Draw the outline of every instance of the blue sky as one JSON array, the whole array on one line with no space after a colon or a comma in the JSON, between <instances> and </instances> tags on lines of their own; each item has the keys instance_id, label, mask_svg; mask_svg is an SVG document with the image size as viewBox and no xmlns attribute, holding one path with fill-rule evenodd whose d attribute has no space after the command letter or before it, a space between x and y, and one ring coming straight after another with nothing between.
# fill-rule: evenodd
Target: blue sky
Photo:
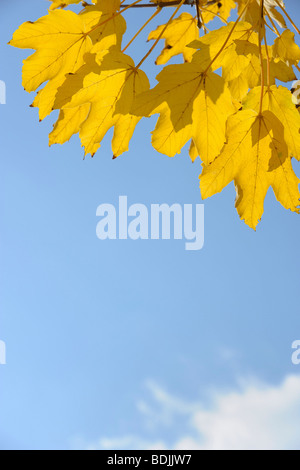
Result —
<instances>
[{"instance_id":1,"label":"blue sky","mask_svg":"<svg viewBox=\"0 0 300 470\"><path fill-rule=\"evenodd\" d=\"M84 159L77 136L64 146L48 147L48 135L54 121L52 116L39 124L37 112L29 107L34 98L23 90L21 83L22 60L29 54L6 45L15 29L26 20L35 20L46 13L48 2L44 0L1 2L0 79L7 84L7 104L0 106L0 132L2 163L0 193L1 208L0 339L6 342L7 364L0 367L0 449L136 448L150 446L173 448L187 436L198 446L219 446L218 431L224 422L222 412L236 393L237 414L250 411L255 416L252 433L263 428L266 443L276 422L277 432L269 446L300 448L296 440L286 440L286 429L300 433L294 418L300 414L300 368L291 363L292 342L300 338L299 299L299 216L283 210L270 190L266 200L264 217L256 234L240 221L234 207L235 192L232 184L221 194L205 202L205 248L199 252L185 251L183 241L101 241L96 238L96 208L103 203L117 204L119 195L127 195L129 203L202 204L198 183L201 162L191 163L186 150L174 159L159 155L151 146L150 132L155 126L155 117L139 124L128 153L113 161L109 135L95 157ZM137 59L143 56L146 41L144 36L130 52ZM300 25L300 15L296 0L287 0L288 8ZM144 67L155 84L154 53ZM128 16L128 23L141 21L145 13L136 11ZM238 447L238 426L227 431ZM263 426L259 416L267 403L269 408ZM213 422L213 435L206 435ZM299 165L295 164L296 173L300 176ZM279 405L272 408L272 399ZM227 422L234 425L234 416Z\"/></svg>"}]
</instances>

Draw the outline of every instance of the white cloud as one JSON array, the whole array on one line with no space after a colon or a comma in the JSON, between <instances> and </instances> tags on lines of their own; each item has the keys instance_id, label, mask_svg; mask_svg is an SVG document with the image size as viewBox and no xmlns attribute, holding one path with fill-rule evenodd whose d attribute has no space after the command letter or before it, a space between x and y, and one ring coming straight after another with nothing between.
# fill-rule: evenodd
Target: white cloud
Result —
<instances>
[{"instance_id":1,"label":"white cloud","mask_svg":"<svg viewBox=\"0 0 300 470\"><path fill-rule=\"evenodd\" d=\"M176 449L185 448L196 448L210 450L275 450L300 449L300 376L290 376L278 387L254 386L250 385L239 392L230 393L216 396L213 407L209 410L199 410L192 416L192 424L200 439L183 438L175 444Z\"/></svg>"},{"instance_id":2,"label":"white cloud","mask_svg":"<svg viewBox=\"0 0 300 470\"><path fill-rule=\"evenodd\" d=\"M177 436L172 443L165 439L154 441L145 437L127 436L119 438L103 438L96 442L84 447L88 449L100 449L123 450L130 449L161 450L165 449L188 450L300 450L300 375L290 375L278 386L269 386L262 384L244 383L237 391L214 393L209 407L205 407L200 403L187 403L169 394L153 382L148 382L147 387L154 402L152 406L143 400L138 403L138 409L147 422L158 428L161 433L164 429L164 435L168 434L168 428L173 432L177 429Z\"/></svg>"},{"instance_id":3,"label":"white cloud","mask_svg":"<svg viewBox=\"0 0 300 470\"><path fill-rule=\"evenodd\" d=\"M189 403L179 399L170 394L157 385L154 381L148 380L145 385L147 390L150 394L152 401L154 401L154 405L150 405L144 400L139 400L137 404L137 408L140 413L143 414L148 428L154 428L160 426L173 426L176 421L180 417L187 417L192 415L198 410L198 404Z\"/></svg>"}]
</instances>

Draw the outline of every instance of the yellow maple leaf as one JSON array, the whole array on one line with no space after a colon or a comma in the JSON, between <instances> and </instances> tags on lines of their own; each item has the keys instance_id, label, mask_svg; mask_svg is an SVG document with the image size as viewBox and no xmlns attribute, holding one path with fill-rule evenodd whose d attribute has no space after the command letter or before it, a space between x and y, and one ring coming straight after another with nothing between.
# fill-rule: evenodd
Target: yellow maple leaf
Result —
<instances>
[{"instance_id":1,"label":"yellow maple leaf","mask_svg":"<svg viewBox=\"0 0 300 470\"><path fill-rule=\"evenodd\" d=\"M186 46L193 41L199 38L199 31L196 18L187 13L183 13L180 17L173 20L167 26L165 25L160 26L149 34L148 40L155 40L159 38L165 39L165 46L155 63L159 65L167 63L172 57L182 54L186 62L190 62L195 51L191 48Z\"/></svg>"},{"instance_id":2,"label":"yellow maple leaf","mask_svg":"<svg viewBox=\"0 0 300 470\"><path fill-rule=\"evenodd\" d=\"M235 40L235 52L238 58L233 68L229 67L230 63L227 57L227 64L224 60L223 73L223 77L228 80L231 93L234 98L240 101L246 96L249 90L261 85L261 68L260 51L255 39L258 41L257 35L252 36L247 41L243 40ZM274 85L277 80L284 82L294 81L296 77L295 73L291 64L284 60L274 53L272 48L268 46L268 55L265 48L262 49L262 53L264 77L267 77L269 72L269 84ZM240 72L239 76L233 77L232 71ZM229 75L226 75L226 67L229 71ZM238 67L242 62L243 66ZM245 59L246 57L248 61L248 65Z\"/></svg>"},{"instance_id":3,"label":"yellow maple leaf","mask_svg":"<svg viewBox=\"0 0 300 470\"><path fill-rule=\"evenodd\" d=\"M156 150L171 157L180 152L185 144L192 138L202 160L207 163L221 150L225 140L225 126L228 116L235 111L229 91L223 78L211 72L204 75L199 65L193 61L191 63L167 66L157 77L159 83L155 88L138 96L133 111L139 116L150 116L154 114L160 114L152 139L152 144Z\"/></svg>"},{"instance_id":4,"label":"yellow maple leaf","mask_svg":"<svg viewBox=\"0 0 300 470\"><path fill-rule=\"evenodd\" d=\"M83 105L75 108L65 109L61 110L57 121L54 126L53 130L49 136L49 146L52 146L54 144L63 144L71 139L72 136L79 133L81 125L86 119L90 110L90 105L91 104L87 103Z\"/></svg>"},{"instance_id":5,"label":"yellow maple leaf","mask_svg":"<svg viewBox=\"0 0 300 470\"><path fill-rule=\"evenodd\" d=\"M56 77L60 72L65 73L75 72L78 61L80 66L84 63L83 56L92 46L92 42L87 34L89 30L90 26L85 23L85 17L77 15L71 11L52 11L47 16L40 18L36 23L28 22L24 23L14 34L12 39L9 44L15 47L29 49L37 49L34 54L25 60L23 70L23 85L26 91L30 92L35 90L43 83ZM96 22L101 17L100 12Z\"/></svg>"},{"instance_id":6,"label":"yellow maple leaf","mask_svg":"<svg viewBox=\"0 0 300 470\"><path fill-rule=\"evenodd\" d=\"M256 87L260 79L260 74L261 70L259 56L258 39L258 35L253 29L252 25L246 22L241 22L236 25L232 22L227 26L223 27L204 36L199 40L193 42L188 46L200 50L193 55L193 60L198 62L203 67L207 67L211 65L212 70L217 70L222 68L222 76L228 84L233 98L240 101L247 93L251 85ZM224 47L226 37L228 39Z\"/></svg>"},{"instance_id":7,"label":"yellow maple leaf","mask_svg":"<svg viewBox=\"0 0 300 470\"><path fill-rule=\"evenodd\" d=\"M299 203L300 195L298 186L300 181L293 171L292 164L284 134L284 126L272 111L264 111L260 114L253 110L247 109L229 117L227 127L227 141L220 155L209 165L204 167L200 180L201 192L204 199L222 191L230 182L234 181L237 193L236 207L241 219L254 230L264 213L264 202L268 189L272 188L279 202L287 209L299 213Z\"/></svg>"},{"instance_id":8,"label":"yellow maple leaf","mask_svg":"<svg viewBox=\"0 0 300 470\"><path fill-rule=\"evenodd\" d=\"M213 31L198 40L191 43L189 47L199 49L199 52L195 53L193 57L195 61L197 60L203 67L209 65L213 60L217 56L212 65L212 69L215 70L222 68L222 76L228 82L230 90L234 99L241 101L246 95L249 89L256 87L261 83L261 66L259 42L259 36L254 30L252 24L245 22L241 22L237 25L232 23L215 31ZM284 48L284 54L280 54L283 48L283 44L279 50L276 42L277 47L262 48L262 52L264 68L264 75L267 76L267 71L270 70L270 85L275 84L276 79L285 82L292 81L296 79L294 70L292 66L298 51L298 47L291 42L289 54ZM229 37L225 47L222 48L224 42L224 38ZM288 37L283 35L284 44L286 44ZM221 48L222 52L218 54Z\"/></svg>"},{"instance_id":9,"label":"yellow maple leaf","mask_svg":"<svg viewBox=\"0 0 300 470\"><path fill-rule=\"evenodd\" d=\"M106 49L115 44L121 44L121 40L126 28L125 20L118 16L115 21L105 22L109 13L105 1L101 0L96 7L90 7L78 15L71 11L59 10L52 11L46 16L34 23L30 22L24 23L14 34L10 43L13 47L36 49L35 53L25 60L23 70L23 85L26 91L31 92L40 87L43 83L47 82L44 88L40 90L32 106L40 108L40 119L44 119L51 111L59 88L64 82L66 74L76 72L85 62L84 56L91 50L95 38L93 36L97 35L97 41L102 48Z\"/></svg>"},{"instance_id":10,"label":"yellow maple leaf","mask_svg":"<svg viewBox=\"0 0 300 470\"><path fill-rule=\"evenodd\" d=\"M64 110L50 138L50 143L61 143L67 139L74 133L79 132L82 144L85 148L85 155L89 154L94 155L100 146L101 141L110 128L114 127L114 135L112 143L113 154L116 157L128 150L129 143L135 128L140 119L131 113L132 105L136 95L150 89L150 84L145 73L136 69L133 61L130 57L115 50L110 50L109 53L97 52L97 45L89 56L87 63L79 70L77 74L68 76L66 81L60 89L55 102L55 108ZM88 116L85 115L87 108L81 108L89 104ZM67 129L64 133L60 133L63 127ZM79 122L82 116L83 121Z\"/></svg>"},{"instance_id":11,"label":"yellow maple leaf","mask_svg":"<svg viewBox=\"0 0 300 470\"><path fill-rule=\"evenodd\" d=\"M255 29L259 29L260 20L261 14L261 0L236 0L238 7L238 12L241 16L242 20L247 21L252 24ZM268 15L279 24L283 28L287 28L286 23L281 13L276 9L278 6L276 0L264 0L264 8ZM278 0L282 7L284 7L284 3L282 0Z\"/></svg>"},{"instance_id":12,"label":"yellow maple leaf","mask_svg":"<svg viewBox=\"0 0 300 470\"><path fill-rule=\"evenodd\" d=\"M274 44L272 48L272 53L273 57L278 58L285 61L289 64L298 65L300 58L300 50L299 46L295 42L295 34L289 30L285 30L280 37L276 38Z\"/></svg>"},{"instance_id":13,"label":"yellow maple leaf","mask_svg":"<svg viewBox=\"0 0 300 470\"><path fill-rule=\"evenodd\" d=\"M300 116L293 102L291 92L283 86L273 86L269 88L266 86L262 106L263 111L271 111L278 119L284 127L284 137L288 150L289 156L293 157L300 160ZM243 103L243 109L251 109L259 112L260 107L261 91L260 86L259 88L253 89L247 96Z\"/></svg>"},{"instance_id":14,"label":"yellow maple leaf","mask_svg":"<svg viewBox=\"0 0 300 470\"><path fill-rule=\"evenodd\" d=\"M238 42L244 40L249 48L255 40L257 45L258 39L258 35L253 30L252 25L246 22L241 22L236 25L235 23L231 23L217 30L212 31L199 39L190 43L188 47L199 50L192 57L203 67L207 67L211 65L212 70L216 70L221 67L229 69L232 69L233 63L239 60L238 56L242 56L246 57L249 53L253 53L253 51L242 50L236 51ZM241 63L242 69L244 67Z\"/></svg>"}]
</instances>

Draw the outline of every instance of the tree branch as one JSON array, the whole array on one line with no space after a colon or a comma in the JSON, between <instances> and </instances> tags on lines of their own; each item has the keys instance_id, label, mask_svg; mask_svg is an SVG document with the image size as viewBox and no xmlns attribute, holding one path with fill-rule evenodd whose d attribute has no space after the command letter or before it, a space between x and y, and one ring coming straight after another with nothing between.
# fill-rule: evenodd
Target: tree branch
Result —
<instances>
[{"instance_id":1,"label":"tree branch","mask_svg":"<svg viewBox=\"0 0 300 470\"><path fill-rule=\"evenodd\" d=\"M179 5L182 2L179 0L168 1L159 1L155 3L151 4L140 4L132 6L132 8L146 8L148 7L153 8L157 8L157 7L161 8L175 6ZM195 6L197 2L197 0L185 0L184 5ZM124 4L120 6L122 7L120 8L125 8L129 6L129 5Z\"/></svg>"}]
</instances>

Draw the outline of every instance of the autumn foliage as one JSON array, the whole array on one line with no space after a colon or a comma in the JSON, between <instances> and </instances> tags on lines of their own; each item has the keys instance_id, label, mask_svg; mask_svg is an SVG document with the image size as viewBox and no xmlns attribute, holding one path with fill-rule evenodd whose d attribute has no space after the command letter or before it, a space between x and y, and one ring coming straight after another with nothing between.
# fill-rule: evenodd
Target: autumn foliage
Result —
<instances>
[{"instance_id":1,"label":"autumn foliage","mask_svg":"<svg viewBox=\"0 0 300 470\"><path fill-rule=\"evenodd\" d=\"M73 4L80 4L79 0L53 0L47 15L35 22L26 22L16 31L10 44L16 47L37 51L24 61L23 86L29 92L38 91L32 106L38 108L41 121L54 110L60 110L59 117L50 136L50 144L63 144L78 132L86 154L95 155L108 129L115 128L112 143L113 156L117 157L126 152L137 124L144 117L159 115L152 139L153 147L159 152L172 157L181 152L186 143L190 141L190 157L193 161L200 156L203 168L200 178L201 195L204 199L222 191L229 183L234 182L237 193L236 207L242 220L255 229L263 214L266 194L271 186L280 204L299 214L299 181L292 167L292 159L300 160L300 116L288 86L279 85L294 81L299 70L300 50L296 43L294 29L299 35L299 30L286 10L282 0L184 0L146 1L95 0L90 5L84 2L83 10L79 13L66 9ZM170 12L170 20L150 33L148 48L139 63L135 64L127 51L145 27L167 7ZM128 45L123 43L123 36L126 30L126 12L132 8L148 8L150 21L137 27L137 33ZM165 66L157 77L157 85L151 89L148 78L141 67L155 49L160 49L155 63ZM216 29L211 29L209 23L218 16L220 23ZM181 63L166 65L174 56L182 57ZM186 5L193 5L192 14L187 12Z\"/></svg>"}]
</instances>

